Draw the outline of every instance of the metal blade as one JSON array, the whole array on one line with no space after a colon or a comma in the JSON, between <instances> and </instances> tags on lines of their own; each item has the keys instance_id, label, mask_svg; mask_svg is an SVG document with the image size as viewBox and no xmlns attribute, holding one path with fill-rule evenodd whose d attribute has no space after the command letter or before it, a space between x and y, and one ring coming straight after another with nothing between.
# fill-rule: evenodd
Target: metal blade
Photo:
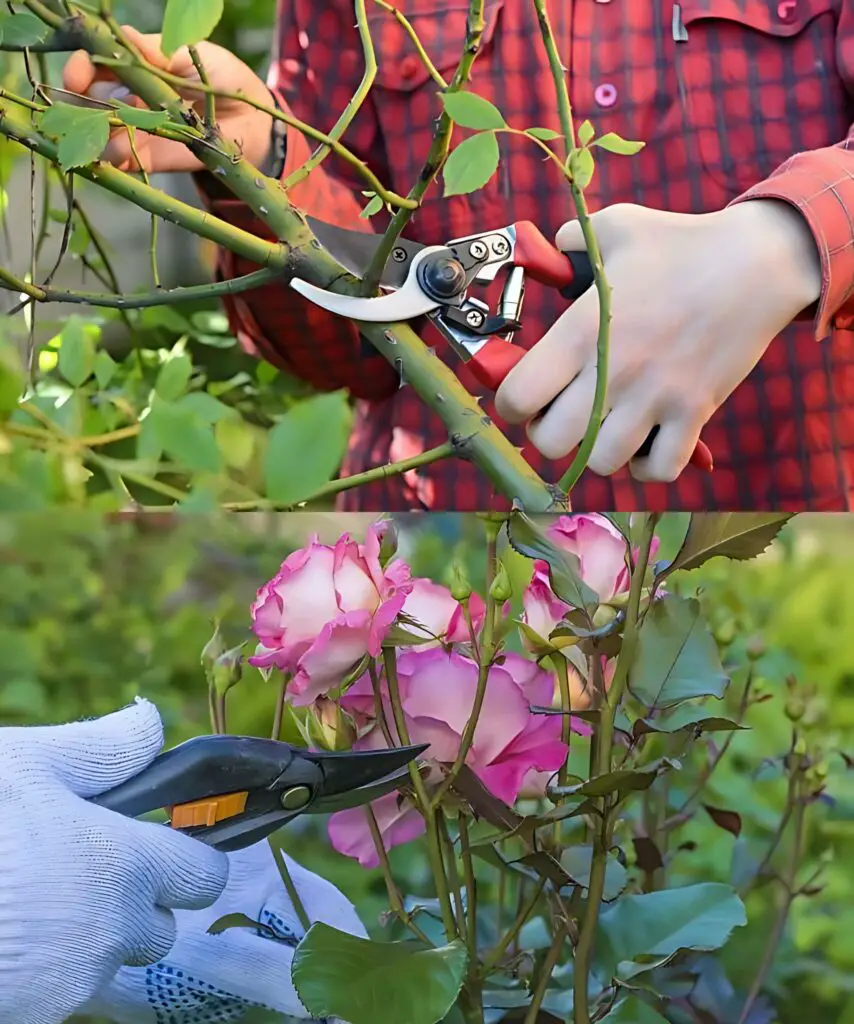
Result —
<instances>
[{"instance_id":1,"label":"metal blade","mask_svg":"<svg viewBox=\"0 0 854 1024\"><path fill-rule=\"evenodd\" d=\"M320 766L324 775L324 790L308 808L308 813L325 813L362 805L399 787L409 776L406 766L426 749L426 744L386 750L355 752L302 752L302 756Z\"/></svg>"},{"instance_id":2,"label":"metal blade","mask_svg":"<svg viewBox=\"0 0 854 1024\"><path fill-rule=\"evenodd\" d=\"M381 243L382 235L357 232L338 227L312 217L306 217L307 223L322 246L344 267L359 278L363 277ZM412 261L426 246L398 238L392 256L388 261L379 282L383 287L397 289L403 285L408 275Z\"/></svg>"}]
</instances>

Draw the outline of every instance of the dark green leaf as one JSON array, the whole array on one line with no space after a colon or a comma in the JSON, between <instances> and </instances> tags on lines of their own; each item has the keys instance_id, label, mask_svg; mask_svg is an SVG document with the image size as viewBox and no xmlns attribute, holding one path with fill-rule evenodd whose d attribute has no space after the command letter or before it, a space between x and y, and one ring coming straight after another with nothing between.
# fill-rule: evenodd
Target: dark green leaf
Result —
<instances>
[{"instance_id":1,"label":"dark green leaf","mask_svg":"<svg viewBox=\"0 0 854 1024\"><path fill-rule=\"evenodd\" d=\"M44 133L58 140L57 160L64 171L85 166L99 159L107 144L110 130L109 121L111 110L80 107L57 101L42 115L41 124Z\"/></svg>"},{"instance_id":2,"label":"dark green leaf","mask_svg":"<svg viewBox=\"0 0 854 1024\"><path fill-rule=\"evenodd\" d=\"M297 949L292 966L292 979L299 998L311 1015L321 1018L337 1016L353 1024L376 1024L381 1021L415 1024L436 1024L448 1013L461 989L467 965L466 947L459 942L433 949L425 949L417 943L381 943L348 934L320 922L313 924Z\"/></svg>"},{"instance_id":3,"label":"dark green leaf","mask_svg":"<svg viewBox=\"0 0 854 1024\"><path fill-rule=\"evenodd\" d=\"M160 368L155 385L155 391L163 399L167 401L175 401L185 393L193 371L193 365L190 356L184 353L175 355L168 359Z\"/></svg>"},{"instance_id":4,"label":"dark green leaf","mask_svg":"<svg viewBox=\"0 0 854 1024\"><path fill-rule=\"evenodd\" d=\"M646 894L624 896L602 910L598 946L599 960L609 976L618 975L626 977L652 967L683 949L707 951L718 949L726 943L733 929L747 924L744 905L730 886L716 883L702 883L685 887L669 889ZM645 963L631 963L642 957Z\"/></svg>"},{"instance_id":5,"label":"dark green leaf","mask_svg":"<svg viewBox=\"0 0 854 1024\"><path fill-rule=\"evenodd\" d=\"M27 12L0 16L0 41L8 46L27 47L43 42L48 36L51 30L49 26L38 17Z\"/></svg>"},{"instance_id":6,"label":"dark green leaf","mask_svg":"<svg viewBox=\"0 0 854 1024\"><path fill-rule=\"evenodd\" d=\"M526 133L536 139L543 141L552 141L562 137L561 133L550 128L535 127L526 129Z\"/></svg>"},{"instance_id":7,"label":"dark green leaf","mask_svg":"<svg viewBox=\"0 0 854 1024\"><path fill-rule=\"evenodd\" d=\"M702 614L699 600L667 595L651 605L639 632L637 654L629 669L629 685L633 694L650 708L663 709L689 699L707 696L722 698L730 681L721 664L718 649Z\"/></svg>"},{"instance_id":8,"label":"dark green leaf","mask_svg":"<svg viewBox=\"0 0 854 1024\"><path fill-rule=\"evenodd\" d=\"M633 155L641 151L644 147L646 143L634 141L629 141L624 139L616 133L611 132L603 135L599 138L592 142L592 146L597 146L608 152L620 155Z\"/></svg>"},{"instance_id":9,"label":"dark green leaf","mask_svg":"<svg viewBox=\"0 0 854 1024\"><path fill-rule=\"evenodd\" d=\"M218 473L222 467L222 461L211 426L191 408L179 403L171 403L158 399L152 405L149 417L156 441L162 449L184 468L199 472Z\"/></svg>"},{"instance_id":10,"label":"dark green leaf","mask_svg":"<svg viewBox=\"0 0 854 1024\"><path fill-rule=\"evenodd\" d=\"M120 104L115 115L128 125L143 130L150 131L166 127L171 123L168 113L135 107L128 104Z\"/></svg>"},{"instance_id":11,"label":"dark green leaf","mask_svg":"<svg viewBox=\"0 0 854 1024\"><path fill-rule=\"evenodd\" d=\"M545 561L549 566L551 587L555 594L563 601L573 607L592 610L599 604L599 598L595 591L584 582L580 574L580 562L576 555L562 550L550 540L544 530L522 512L514 510L507 522L507 533L511 546L519 553L530 559Z\"/></svg>"},{"instance_id":12,"label":"dark green leaf","mask_svg":"<svg viewBox=\"0 0 854 1024\"><path fill-rule=\"evenodd\" d=\"M224 0L167 0L162 29L161 48L168 57L184 46L193 45L208 38L221 20L224 9Z\"/></svg>"},{"instance_id":13,"label":"dark green leaf","mask_svg":"<svg viewBox=\"0 0 854 1024\"><path fill-rule=\"evenodd\" d=\"M183 408L191 410L207 423L214 424L221 420L235 415L235 410L204 391L194 391L185 395L180 399L179 403Z\"/></svg>"},{"instance_id":14,"label":"dark green leaf","mask_svg":"<svg viewBox=\"0 0 854 1024\"><path fill-rule=\"evenodd\" d=\"M440 93L440 98L448 115L461 127L477 130L488 130L506 128L506 123L500 111L489 101L471 92L460 91L453 93Z\"/></svg>"},{"instance_id":15,"label":"dark green leaf","mask_svg":"<svg viewBox=\"0 0 854 1024\"><path fill-rule=\"evenodd\" d=\"M266 458L266 480L267 496L274 501L287 505L294 505L310 497L329 481L338 468L346 449L351 420L350 408L344 391L315 396L300 402L287 412L270 433Z\"/></svg>"},{"instance_id":16,"label":"dark green leaf","mask_svg":"<svg viewBox=\"0 0 854 1024\"><path fill-rule=\"evenodd\" d=\"M602 1020L602 1024L667 1024L666 1019L659 1014L646 1003L635 996L629 996L612 1009Z\"/></svg>"},{"instance_id":17,"label":"dark green leaf","mask_svg":"<svg viewBox=\"0 0 854 1024\"><path fill-rule=\"evenodd\" d=\"M593 848L589 846L571 846L564 850L560 858L560 863L565 872L579 885L586 890L589 886L590 872L592 866ZM604 891L603 897L606 903L616 899L624 889L627 883L627 872L621 863L612 855L607 855L606 863Z\"/></svg>"},{"instance_id":18,"label":"dark green leaf","mask_svg":"<svg viewBox=\"0 0 854 1024\"><path fill-rule=\"evenodd\" d=\"M228 930L236 928L247 928L257 930L264 927L258 922L246 915L241 913L230 913L218 919L207 928L207 933L211 935L218 935Z\"/></svg>"},{"instance_id":19,"label":"dark green leaf","mask_svg":"<svg viewBox=\"0 0 854 1024\"><path fill-rule=\"evenodd\" d=\"M497 170L500 154L497 139L494 132L482 132L462 141L450 154L444 166L443 172L445 197L470 193L480 189L490 180Z\"/></svg>"},{"instance_id":20,"label":"dark green leaf","mask_svg":"<svg viewBox=\"0 0 854 1024\"><path fill-rule=\"evenodd\" d=\"M118 364L113 359L105 349L100 349L97 353L94 360L94 373L98 384L101 389L106 389L113 378L118 368Z\"/></svg>"},{"instance_id":21,"label":"dark green leaf","mask_svg":"<svg viewBox=\"0 0 854 1024\"><path fill-rule=\"evenodd\" d=\"M595 163L594 158L589 149L577 149L571 155L569 165L573 180L577 187L581 189L585 189L592 179L595 169Z\"/></svg>"},{"instance_id":22,"label":"dark green leaf","mask_svg":"<svg viewBox=\"0 0 854 1024\"><path fill-rule=\"evenodd\" d=\"M635 769L622 769L597 776L575 786L565 787L562 791L574 797L600 797L616 792L621 794L632 791L641 791L650 787L658 775L665 771L682 768L678 761L663 758L648 765Z\"/></svg>"},{"instance_id":23,"label":"dark green leaf","mask_svg":"<svg viewBox=\"0 0 854 1024\"><path fill-rule=\"evenodd\" d=\"M657 715L653 718L640 719L634 722L631 732L635 738L650 732L672 733L684 730L693 730L697 733L719 731L735 731L747 728L730 719L709 714L705 707L694 705L683 705L670 712Z\"/></svg>"},{"instance_id":24,"label":"dark green leaf","mask_svg":"<svg viewBox=\"0 0 854 1024\"><path fill-rule=\"evenodd\" d=\"M79 387L90 377L94 369L95 351L93 338L82 320L78 317L72 315L62 332L58 361L58 369L65 380L74 387Z\"/></svg>"},{"instance_id":25,"label":"dark green leaf","mask_svg":"<svg viewBox=\"0 0 854 1024\"><path fill-rule=\"evenodd\" d=\"M764 552L792 516L788 513L694 513L691 518L685 538L676 556L658 575L659 581L677 570L690 570L698 567L713 557L721 556L737 560L749 560Z\"/></svg>"}]
</instances>

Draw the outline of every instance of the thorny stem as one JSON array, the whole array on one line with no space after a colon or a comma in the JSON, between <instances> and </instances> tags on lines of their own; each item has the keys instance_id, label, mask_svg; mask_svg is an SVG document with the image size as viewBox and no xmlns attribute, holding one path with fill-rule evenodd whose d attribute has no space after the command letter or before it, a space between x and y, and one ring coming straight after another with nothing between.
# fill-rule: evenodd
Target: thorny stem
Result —
<instances>
[{"instance_id":1,"label":"thorny stem","mask_svg":"<svg viewBox=\"0 0 854 1024\"><path fill-rule=\"evenodd\" d=\"M512 924L490 955L484 960L481 970L481 977L486 978L497 967L535 909L547 881L541 877L535 885L529 898L520 907Z\"/></svg>"},{"instance_id":2,"label":"thorny stem","mask_svg":"<svg viewBox=\"0 0 854 1024\"><path fill-rule=\"evenodd\" d=\"M363 289L365 294L371 294L375 289L396 242L412 217L412 210L419 207L424 196L441 169L448 155L454 123L444 109L440 116L426 160L413 187L409 191L407 199L413 204L409 207L401 207L394 215L372 260L363 277ZM469 79L472 67L477 56L485 27L484 10L484 0L469 0L466 35L463 54L451 82L445 91L451 93L460 91Z\"/></svg>"},{"instance_id":3,"label":"thorny stem","mask_svg":"<svg viewBox=\"0 0 854 1024\"><path fill-rule=\"evenodd\" d=\"M205 68L196 46L190 46L188 50L192 61L201 82L206 87L205 98L205 126L208 132L213 132L216 126L216 97Z\"/></svg>"},{"instance_id":4,"label":"thorny stem","mask_svg":"<svg viewBox=\"0 0 854 1024\"><path fill-rule=\"evenodd\" d=\"M311 926L312 922L306 911L299 893L289 871L283 851L269 842L284 886L303 928L307 932Z\"/></svg>"},{"instance_id":5,"label":"thorny stem","mask_svg":"<svg viewBox=\"0 0 854 1024\"><path fill-rule=\"evenodd\" d=\"M288 673L282 671L277 697L277 702L275 706L271 738L280 741L283 721L285 701L288 686L290 681L290 677Z\"/></svg>"},{"instance_id":6,"label":"thorny stem","mask_svg":"<svg viewBox=\"0 0 854 1024\"><path fill-rule=\"evenodd\" d=\"M456 861L456 854L448 826L447 818L440 807L436 811L437 825L439 829L444 851L444 856L450 883L453 888L453 900L456 912L457 932L468 944L467 926L462 885Z\"/></svg>"},{"instance_id":7,"label":"thorny stem","mask_svg":"<svg viewBox=\"0 0 854 1024\"><path fill-rule=\"evenodd\" d=\"M409 37L419 57L430 75L440 88L446 89L448 84L442 75L431 61L412 24L401 11L386 0L374 0L376 5L389 12L398 22Z\"/></svg>"},{"instance_id":8,"label":"thorny stem","mask_svg":"<svg viewBox=\"0 0 854 1024\"><path fill-rule=\"evenodd\" d=\"M555 926L555 931L552 942L540 970L538 979L531 1003L525 1016L523 1024L536 1024L541 1006L544 999L552 973L558 962L566 937L566 930L564 922L558 921Z\"/></svg>"},{"instance_id":9,"label":"thorny stem","mask_svg":"<svg viewBox=\"0 0 854 1024\"><path fill-rule=\"evenodd\" d=\"M433 945L425 934L415 922L412 915L406 911L401 894L396 884L377 820L371 806L367 804L365 811L369 829L377 854L388 894L390 908L402 923L408 928L423 942L429 947Z\"/></svg>"},{"instance_id":10,"label":"thorny stem","mask_svg":"<svg viewBox=\"0 0 854 1024\"><path fill-rule=\"evenodd\" d=\"M476 980L478 959L477 940L477 886L470 843L468 820L463 812L457 816L460 841L460 851L464 872L467 903L467 927L466 934L469 952L469 974L471 980Z\"/></svg>"},{"instance_id":11,"label":"thorny stem","mask_svg":"<svg viewBox=\"0 0 854 1024\"><path fill-rule=\"evenodd\" d=\"M596 752L595 775L600 776L608 773L611 767L614 721L628 678L628 673L634 659L639 633L639 614L642 591L659 514L647 514L645 519L637 558L632 575L622 644L612 682L601 708L599 725L596 731ZM608 796L601 800L601 820L593 835L593 850L586 905L575 952L574 989L574 1024L590 1024L589 995L589 979L590 965L604 890L608 851L612 836L614 806Z\"/></svg>"}]
</instances>

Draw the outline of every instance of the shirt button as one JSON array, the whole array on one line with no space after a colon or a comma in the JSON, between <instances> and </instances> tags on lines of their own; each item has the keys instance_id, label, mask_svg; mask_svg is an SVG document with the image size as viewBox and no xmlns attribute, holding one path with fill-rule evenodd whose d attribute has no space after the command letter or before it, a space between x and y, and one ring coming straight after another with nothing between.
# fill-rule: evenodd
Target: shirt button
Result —
<instances>
[{"instance_id":1,"label":"shirt button","mask_svg":"<svg viewBox=\"0 0 854 1024\"><path fill-rule=\"evenodd\" d=\"M796 17L798 5L798 0L781 0L777 6L777 15L780 20L787 23L792 22Z\"/></svg>"},{"instance_id":2,"label":"shirt button","mask_svg":"<svg viewBox=\"0 0 854 1024\"><path fill-rule=\"evenodd\" d=\"M595 89L594 98L597 104L602 107L611 107L616 103L617 97L617 91L615 86L610 83L605 83L600 85Z\"/></svg>"},{"instance_id":3,"label":"shirt button","mask_svg":"<svg viewBox=\"0 0 854 1024\"><path fill-rule=\"evenodd\" d=\"M410 80L416 76L418 72L420 64L418 57L410 54L403 59L400 66L400 73L402 78L406 80Z\"/></svg>"}]
</instances>

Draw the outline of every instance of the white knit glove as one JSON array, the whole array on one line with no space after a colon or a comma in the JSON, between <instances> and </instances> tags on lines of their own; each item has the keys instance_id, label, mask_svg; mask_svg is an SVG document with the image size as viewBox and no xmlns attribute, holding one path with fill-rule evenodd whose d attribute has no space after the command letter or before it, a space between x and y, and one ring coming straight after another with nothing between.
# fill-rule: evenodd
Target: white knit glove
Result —
<instances>
[{"instance_id":1,"label":"white knit glove","mask_svg":"<svg viewBox=\"0 0 854 1024\"><path fill-rule=\"evenodd\" d=\"M85 801L137 774L153 760L163 745L161 720L153 704L142 702L96 721L51 727L0 728L0 1024L52 1024L66 1020L113 978L123 963L146 964L165 958L175 940L176 924L172 909L195 910L210 906L221 894L228 878L227 856L159 824L138 822Z\"/></svg>"},{"instance_id":2,"label":"white knit glove","mask_svg":"<svg viewBox=\"0 0 854 1024\"><path fill-rule=\"evenodd\" d=\"M299 1000L290 978L295 947L305 932L282 882L268 843L230 854L229 882L221 898L208 910L177 913L178 939L166 960L150 967L123 968L83 1011L122 1024L223 1024L240 1020L251 1006L265 1008L290 1020L311 1018ZM323 921L343 931L366 937L366 932L352 904L336 887L287 858L288 869L310 921ZM222 916L240 912L275 932L277 938L262 937L253 929L230 929L217 935L207 934L208 927Z\"/></svg>"}]
</instances>

